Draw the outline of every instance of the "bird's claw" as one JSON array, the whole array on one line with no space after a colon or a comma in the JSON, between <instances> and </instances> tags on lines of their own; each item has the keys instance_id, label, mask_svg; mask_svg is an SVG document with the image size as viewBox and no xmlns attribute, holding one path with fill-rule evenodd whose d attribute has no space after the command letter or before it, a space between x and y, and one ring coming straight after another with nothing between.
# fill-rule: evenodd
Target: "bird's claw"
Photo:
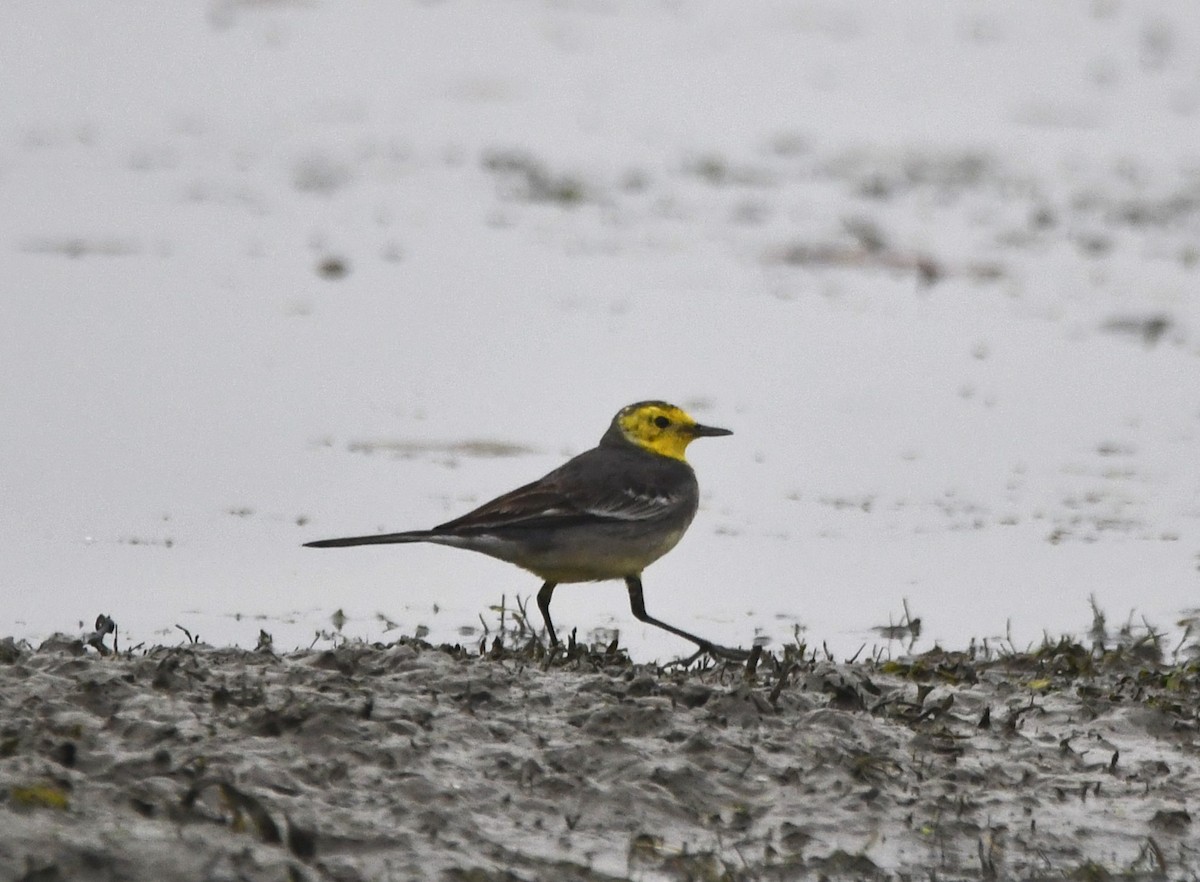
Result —
<instances>
[{"instance_id":1,"label":"bird's claw","mask_svg":"<svg viewBox=\"0 0 1200 882\"><path fill-rule=\"evenodd\" d=\"M749 659L751 652L737 648L724 647L715 644L711 644L701 649L705 652L712 656L723 660L740 662Z\"/></svg>"},{"instance_id":2,"label":"bird's claw","mask_svg":"<svg viewBox=\"0 0 1200 882\"><path fill-rule=\"evenodd\" d=\"M691 655L674 663L686 668L702 656L707 655L717 660L737 662L745 662L750 656L750 652L745 650L727 647L705 642L696 644L699 648Z\"/></svg>"}]
</instances>

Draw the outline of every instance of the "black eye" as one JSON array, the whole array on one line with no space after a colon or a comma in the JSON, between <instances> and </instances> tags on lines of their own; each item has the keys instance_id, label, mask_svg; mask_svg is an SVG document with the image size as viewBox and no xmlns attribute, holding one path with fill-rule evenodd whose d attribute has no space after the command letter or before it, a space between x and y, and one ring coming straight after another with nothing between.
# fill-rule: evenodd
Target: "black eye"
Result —
<instances>
[{"instance_id":1,"label":"black eye","mask_svg":"<svg viewBox=\"0 0 1200 882\"><path fill-rule=\"evenodd\" d=\"M670 419L664 416L659 416L654 419L654 424L660 428L664 428L668 427L671 423Z\"/></svg>"}]
</instances>

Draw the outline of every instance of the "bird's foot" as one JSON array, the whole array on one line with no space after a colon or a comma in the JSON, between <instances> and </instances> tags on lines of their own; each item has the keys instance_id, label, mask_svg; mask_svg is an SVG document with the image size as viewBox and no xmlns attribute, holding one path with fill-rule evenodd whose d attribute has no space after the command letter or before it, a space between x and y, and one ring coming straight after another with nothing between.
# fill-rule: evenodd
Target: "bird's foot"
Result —
<instances>
[{"instance_id":1,"label":"bird's foot","mask_svg":"<svg viewBox=\"0 0 1200 882\"><path fill-rule=\"evenodd\" d=\"M745 661L750 657L751 652L743 649L726 647L715 644L707 644L701 648L701 652L706 653L715 658L723 660L740 662Z\"/></svg>"},{"instance_id":2,"label":"bird's foot","mask_svg":"<svg viewBox=\"0 0 1200 882\"><path fill-rule=\"evenodd\" d=\"M751 652L737 648L730 648L711 643L705 642L696 644L700 647L691 655L670 664L686 668L705 655L721 661L744 662L750 657Z\"/></svg>"}]
</instances>

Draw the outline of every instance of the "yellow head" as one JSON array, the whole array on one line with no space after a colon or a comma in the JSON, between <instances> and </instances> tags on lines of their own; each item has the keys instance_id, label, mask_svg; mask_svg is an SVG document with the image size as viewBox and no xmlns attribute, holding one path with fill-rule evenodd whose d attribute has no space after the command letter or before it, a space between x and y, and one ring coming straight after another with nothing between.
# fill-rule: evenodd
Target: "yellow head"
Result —
<instances>
[{"instance_id":1,"label":"yellow head","mask_svg":"<svg viewBox=\"0 0 1200 882\"><path fill-rule=\"evenodd\" d=\"M731 430L701 425L680 408L662 401L644 401L626 406L616 415L603 441L612 438L619 439L651 452L682 461L687 445L697 437L731 435Z\"/></svg>"}]
</instances>

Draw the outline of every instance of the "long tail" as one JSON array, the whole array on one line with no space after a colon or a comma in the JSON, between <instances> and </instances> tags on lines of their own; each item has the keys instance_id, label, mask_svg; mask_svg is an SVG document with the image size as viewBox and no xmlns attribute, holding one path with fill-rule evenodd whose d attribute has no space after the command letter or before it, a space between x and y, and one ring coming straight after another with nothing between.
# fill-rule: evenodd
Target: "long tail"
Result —
<instances>
[{"instance_id":1,"label":"long tail","mask_svg":"<svg viewBox=\"0 0 1200 882\"><path fill-rule=\"evenodd\" d=\"M383 534L322 540L304 543L304 547L324 548L329 547L340 547L377 544L388 544L427 541L437 535L434 531L418 531Z\"/></svg>"}]
</instances>

